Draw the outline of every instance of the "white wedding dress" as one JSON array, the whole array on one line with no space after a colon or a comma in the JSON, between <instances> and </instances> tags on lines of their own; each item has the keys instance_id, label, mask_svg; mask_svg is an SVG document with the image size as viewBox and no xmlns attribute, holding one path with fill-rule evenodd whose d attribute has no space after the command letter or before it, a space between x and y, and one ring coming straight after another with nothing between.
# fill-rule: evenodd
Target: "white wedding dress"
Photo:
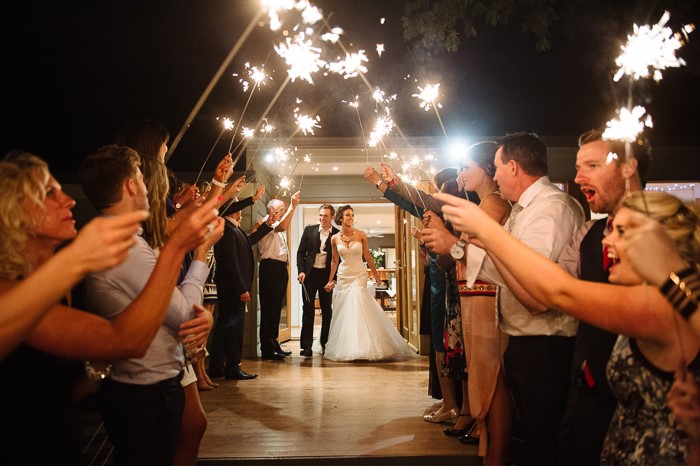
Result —
<instances>
[{"instance_id":1,"label":"white wedding dress","mask_svg":"<svg viewBox=\"0 0 700 466\"><path fill-rule=\"evenodd\" d=\"M341 259L337 273L337 283L333 291L332 302L333 312L328 339L325 348L324 358L336 361L368 360L373 361L406 359L412 357L414 353L375 300L373 286L368 284L368 276L365 264L362 260L362 243L355 242L346 247L342 242L336 246ZM316 339L313 348L314 352L321 352L320 339Z\"/></svg>"}]
</instances>

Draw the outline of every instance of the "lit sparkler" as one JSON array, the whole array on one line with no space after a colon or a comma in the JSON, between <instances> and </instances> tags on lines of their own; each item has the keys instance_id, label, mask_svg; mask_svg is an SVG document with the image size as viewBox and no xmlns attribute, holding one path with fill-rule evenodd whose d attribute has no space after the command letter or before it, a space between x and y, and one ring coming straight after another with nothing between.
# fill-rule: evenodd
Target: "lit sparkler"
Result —
<instances>
[{"instance_id":1,"label":"lit sparkler","mask_svg":"<svg viewBox=\"0 0 700 466\"><path fill-rule=\"evenodd\" d=\"M376 147L377 145L383 137L389 134L394 127L394 122L389 115L385 115L387 116L379 117L376 121L372 131L370 133L370 138L368 143L370 147Z\"/></svg>"},{"instance_id":2,"label":"lit sparkler","mask_svg":"<svg viewBox=\"0 0 700 466\"><path fill-rule=\"evenodd\" d=\"M645 127L653 127L651 115L647 115L643 121L642 119L647 110L641 106L635 106L631 111L624 107L618 110L618 118L607 121L606 128L602 136L604 140L622 140L630 143L634 143L639 135L642 133Z\"/></svg>"},{"instance_id":3,"label":"lit sparkler","mask_svg":"<svg viewBox=\"0 0 700 466\"><path fill-rule=\"evenodd\" d=\"M359 73L367 73L367 68L362 64L368 62L368 60L363 49L358 52L356 53L347 53L345 59L334 62L328 63L328 69L333 72L340 74L346 79L358 76Z\"/></svg>"},{"instance_id":4,"label":"lit sparkler","mask_svg":"<svg viewBox=\"0 0 700 466\"><path fill-rule=\"evenodd\" d=\"M384 44L376 44L376 51L379 57L381 57L382 54L385 50Z\"/></svg>"},{"instance_id":5,"label":"lit sparkler","mask_svg":"<svg viewBox=\"0 0 700 466\"><path fill-rule=\"evenodd\" d=\"M288 66L288 74L293 83L298 78L313 84L312 74L318 72L321 68L325 66L326 62L320 58L321 49L312 46L312 41L306 38L305 34L302 32L293 38L286 38L286 42L274 47L279 56L283 58Z\"/></svg>"},{"instance_id":6,"label":"lit sparkler","mask_svg":"<svg viewBox=\"0 0 700 466\"><path fill-rule=\"evenodd\" d=\"M269 22L271 30L278 30L281 26L281 22L279 16L280 11L288 11L294 8L295 4L295 0L262 0L262 6L263 12L268 12L270 22Z\"/></svg>"},{"instance_id":7,"label":"lit sparkler","mask_svg":"<svg viewBox=\"0 0 700 466\"><path fill-rule=\"evenodd\" d=\"M343 29L338 27L333 27L330 31L325 33L321 36L321 40L335 44L343 33Z\"/></svg>"},{"instance_id":8,"label":"lit sparkler","mask_svg":"<svg viewBox=\"0 0 700 466\"><path fill-rule=\"evenodd\" d=\"M442 108L442 105L436 101L439 96L439 88L440 84L439 83L435 84L427 84L423 89L418 85L419 94L412 94L413 97L417 97L422 102L418 105L426 111L428 111L434 107L438 108Z\"/></svg>"},{"instance_id":9,"label":"lit sparkler","mask_svg":"<svg viewBox=\"0 0 700 466\"><path fill-rule=\"evenodd\" d=\"M624 75L629 75L635 80L651 77L656 81L662 80L662 71L668 68L675 68L685 65L685 61L675 56L676 51L683 45L680 35L675 33L666 25L671 16L667 10L658 22L652 26L646 25L640 26L633 24L634 34L628 35L626 44L621 46L622 54L616 59L615 63L619 67L613 78L616 82ZM686 25L683 29L686 34L693 29L693 25Z\"/></svg>"},{"instance_id":10,"label":"lit sparkler","mask_svg":"<svg viewBox=\"0 0 700 466\"><path fill-rule=\"evenodd\" d=\"M317 124L320 120L320 116L313 117L303 114L298 113L298 107L295 111L295 117L296 123L298 127L303 133L305 136L309 133L314 134L314 128L320 128L321 126Z\"/></svg>"}]
</instances>

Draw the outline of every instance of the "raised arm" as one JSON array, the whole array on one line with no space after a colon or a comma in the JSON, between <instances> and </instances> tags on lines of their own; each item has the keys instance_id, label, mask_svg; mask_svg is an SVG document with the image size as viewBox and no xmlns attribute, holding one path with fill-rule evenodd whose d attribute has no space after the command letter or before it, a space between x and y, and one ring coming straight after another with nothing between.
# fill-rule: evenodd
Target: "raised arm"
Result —
<instances>
[{"instance_id":1,"label":"raised arm","mask_svg":"<svg viewBox=\"0 0 700 466\"><path fill-rule=\"evenodd\" d=\"M492 256L498 259L531 294L535 299L547 307L556 309L609 331L665 344L675 334L673 320L668 318L672 310L657 290L647 286L620 286L576 280L554 263L528 247L516 239L474 204L450 195L438 194L439 198L447 204L443 206L443 213L447 215L454 227L476 237Z\"/></svg>"},{"instance_id":2,"label":"raised arm","mask_svg":"<svg viewBox=\"0 0 700 466\"><path fill-rule=\"evenodd\" d=\"M125 309L111 321L107 320L96 315L60 305L53 306L24 342L47 353L75 359L112 360L143 356L161 325L165 315L178 279L181 264L186 252L195 248L204 241L209 231L208 224L216 220L218 213L214 207L219 201L213 198L183 221L163 247L151 275L141 293L127 305Z\"/></svg>"},{"instance_id":3,"label":"raised arm","mask_svg":"<svg viewBox=\"0 0 700 466\"><path fill-rule=\"evenodd\" d=\"M276 232L282 232L286 231L290 223L294 213L300 201L300 192L298 191L291 196L290 204L285 213L279 221L278 225L274 228Z\"/></svg>"},{"instance_id":4,"label":"raised arm","mask_svg":"<svg viewBox=\"0 0 700 466\"><path fill-rule=\"evenodd\" d=\"M0 293L0 360L24 340L51 307L74 285L88 273L107 269L121 262L127 257L129 249L133 246L140 223L147 217L147 212L141 211L110 218L96 218L83 228L78 236L71 244L60 251L25 279L19 282L4 282L0 288L7 291Z\"/></svg>"}]
</instances>

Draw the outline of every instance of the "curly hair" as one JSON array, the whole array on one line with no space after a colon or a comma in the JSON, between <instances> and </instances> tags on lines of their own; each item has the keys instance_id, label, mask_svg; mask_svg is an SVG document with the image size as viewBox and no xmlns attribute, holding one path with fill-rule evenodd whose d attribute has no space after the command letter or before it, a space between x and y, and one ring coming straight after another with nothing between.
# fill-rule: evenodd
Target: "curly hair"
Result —
<instances>
[{"instance_id":1,"label":"curly hair","mask_svg":"<svg viewBox=\"0 0 700 466\"><path fill-rule=\"evenodd\" d=\"M337 209L335 214L334 221L337 225L342 225L342 221L344 212L347 210L355 210L349 205L343 205Z\"/></svg>"},{"instance_id":2,"label":"curly hair","mask_svg":"<svg viewBox=\"0 0 700 466\"><path fill-rule=\"evenodd\" d=\"M650 192L634 192L623 201L623 206L645 214L659 222L674 242L683 260L691 264L697 269L700 262L700 226L698 221L700 213L697 205L691 202L685 203L681 200L664 192L652 191Z\"/></svg>"},{"instance_id":3,"label":"curly hair","mask_svg":"<svg viewBox=\"0 0 700 466\"><path fill-rule=\"evenodd\" d=\"M37 157L25 153L29 158L16 159L10 157L8 161L0 162L0 227L0 279L16 279L27 276L32 271L33 267L26 250L28 238L41 222L45 212L44 202L46 194L46 185L50 177L47 164Z\"/></svg>"}]
</instances>

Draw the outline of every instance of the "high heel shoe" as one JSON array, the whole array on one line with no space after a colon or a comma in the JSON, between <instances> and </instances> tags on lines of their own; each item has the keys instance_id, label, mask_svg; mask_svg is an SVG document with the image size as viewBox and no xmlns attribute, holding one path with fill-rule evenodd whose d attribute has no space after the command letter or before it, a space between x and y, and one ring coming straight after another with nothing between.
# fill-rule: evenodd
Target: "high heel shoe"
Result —
<instances>
[{"instance_id":1,"label":"high heel shoe","mask_svg":"<svg viewBox=\"0 0 700 466\"><path fill-rule=\"evenodd\" d=\"M425 421L433 423L439 423L447 420L453 418L458 417L458 414L455 409L451 409L453 410L446 411L439 414L436 412L424 415L423 417Z\"/></svg>"},{"instance_id":2,"label":"high heel shoe","mask_svg":"<svg viewBox=\"0 0 700 466\"><path fill-rule=\"evenodd\" d=\"M469 429L466 433L459 437L459 441L463 444L467 444L471 445L479 443L479 437L471 436L476 426L476 421L474 420Z\"/></svg>"},{"instance_id":3,"label":"high heel shoe","mask_svg":"<svg viewBox=\"0 0 700 466\"><path fill-rule=\"evenodd\" d=\"M476 419L472 419L472 421L468 424L466 428L462 429L448 428L444 429L445 436L454 437L462 437L473 429L476 423ZM461 416L469 416L467 415L459 414Z\"/></svg>"}]
</instances>

